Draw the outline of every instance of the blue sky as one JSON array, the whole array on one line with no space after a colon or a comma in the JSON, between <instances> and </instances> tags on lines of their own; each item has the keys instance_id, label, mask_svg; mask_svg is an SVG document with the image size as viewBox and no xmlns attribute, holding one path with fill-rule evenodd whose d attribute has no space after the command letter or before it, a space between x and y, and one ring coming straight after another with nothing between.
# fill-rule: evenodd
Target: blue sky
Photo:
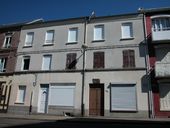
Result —
<instances>
[{"instance_id":1,"label":"blue sky","mask_svg":"<svg viewBox=\"0 0 170 128\"><path fill-rule=\"evenodd\" d=\"M92 11L95 11L96 15L96 16L111 15L130 13L136 12L139 7L148 8L166 7L170 7L170 0L1 0L0 3L0 25L5 24L15 23L29 21L40 18L42 18L45 20L52 20L70 18L77 17L86 16L90 15Z\"/></svg>"}]
</instances>

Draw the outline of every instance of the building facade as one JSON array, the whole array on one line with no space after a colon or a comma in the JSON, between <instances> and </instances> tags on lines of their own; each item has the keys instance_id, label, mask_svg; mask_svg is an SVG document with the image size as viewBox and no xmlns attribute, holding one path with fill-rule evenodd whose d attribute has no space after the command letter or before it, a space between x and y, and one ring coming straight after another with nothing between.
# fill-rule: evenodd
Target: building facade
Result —
<instances>
[{"instance_id":1,"label":"building facade","mask_svg":"<svg viewBox=\"0 0 170 128\"><path fill-rule=\"evenodd\" d=\"M148 62L149 69L149 73L152 87L153 99L151 104L153 104L153 116L158 117L170 117L170 73L169 69L170 65L170 44L169 46L170 38L170 8L159 8L157 9L148 9L141 10L145 17L146 38L148 44L149 58L149 64Z\"/></svg>"},{"instance_id":2,"label":"building facade","mask_svg":"<svg viewBox=\"0 0 170 128\"><path fill-rule=\"evenodd\" d=\"M143 15L137 13L135 14L129 14L112 16L98 17L91 18L87 17L45 22L23 26L20 35L20 41L17 52L17 60L10 99L8 113L15 113L26 114L31 113L43 113L59 115L92 116L128 117L149 117L148 98L148 83L146 65L146 57L147 51L146 44L144 40Z\"/></svg>"},{"instance_id":3,"label":"building facade","mask_svg":"<svg viewBox=\"0 0 170 128\"><path fill-rule=\"evenodd\" d=\"M16 58L16 54L19 41L20 36L21 24L17 24L13 25L9 25L1 26L0 29L0 112L7 112L9 101L10 93L12 84L14 69L15 71Z\"/></svg>"}]
</instances>

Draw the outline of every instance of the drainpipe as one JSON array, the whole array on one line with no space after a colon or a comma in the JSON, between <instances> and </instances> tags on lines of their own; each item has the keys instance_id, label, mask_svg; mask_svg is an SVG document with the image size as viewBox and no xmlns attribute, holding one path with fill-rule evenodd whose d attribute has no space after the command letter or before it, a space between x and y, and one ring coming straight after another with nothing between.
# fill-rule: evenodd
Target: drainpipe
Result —
<instances>
[{"instance_id":1,"label":"drainpipe","mask_svg":"<svg viewBox=\"0 0 170 128\"><path fill-rule=\"evenodd\" d=\"M30 104L29 110L29 114L33 113L32 112L32 106L34 94L34 90L37 83L37 74L34 74L35 78L35 81L33 83L33 89L31 93Z\"/></svg>"},{"instance_id":2,"label":"drainpipe","mask_svg":"<svg viewBox=\"0 0 170 128\"><path fill-rule=\"evenodd\" d=\"M146 29L147 31L146 24L146 17L145 12L143 12L141 11L143 15L143 21L144 35L144 40L146 45L145 48L146 61L147 71L146 70L147 78L149 92L148 93L148 98L149 102L148 100L149 106L149 118L154 118L154 111L153 100L152 89L151 85L151 81L150 70L151 72L149 57L149 52L147 38L147 33Z\"/></svg>"},{"instance_id":3,"label":"drainpipe","mask_svg":"<svg viewBox=\"0 0 170 128\"><path fill-rule=\"evenodd\" d=\"M83 117L85 113L84 110L85 112L84 98L84 93L85 79L85 65L86 51L87 46L86 45L86 36L87 22L88 18L86 16L85 18L84 21L85 19L84 24L84 39L82 47L83 60L82 75L82 91L81 95L82 93L81 100L81 114Z\"/></svg>"}]
</instances>

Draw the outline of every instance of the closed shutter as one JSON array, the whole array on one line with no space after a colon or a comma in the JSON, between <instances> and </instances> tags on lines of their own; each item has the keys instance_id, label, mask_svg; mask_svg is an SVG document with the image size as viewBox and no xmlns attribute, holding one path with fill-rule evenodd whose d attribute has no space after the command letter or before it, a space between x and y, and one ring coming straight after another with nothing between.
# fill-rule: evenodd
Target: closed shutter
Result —
<instances>
[{"instance_id":1,"label":"closed shutter","mask_svg":"<svg viewBox=\"0 0 170 128\"><path fill-rule=\"evenodd\" d=\"M60 106L74 106L74 102L75 84L52 84L50 88L50 94L49 105Z\"/></svg>"},{"instance_id":2,"label":"closed shutter","mask_svg":"<svg viewBox=\"0 0 170 128\"><path fill-rule=\"evenodd\" d=\"M69 53L67 54L66 65L66 69L76 69L76 65L77 61L76 56L78 55L75 53Z\"/></svg>"},{"instance_id":3,"label":"closed shutter","mask_svg":"<svg viewBox=\"0 0 170 128\"><path fill-rule=\"evenodd\" d=\"M130 67L135 67L135 57L134 50L129 50L129 55L130 63Z\"/></svg>"},{"instance_id":4,"label":"closed shutter","mask_svg":"<svg viewBox=\"0 0 170 128\"><path fill-rule=\"evenodd\" d=\"M123 67L128 67L129 60L128 57L128 52L129 51L125 50L123 52Z\"/></svg>"},{"instance_id":5,"label":"closed shutter","mask_svg":"<svg viewBox=\"0 0 170 128\"><path fill-rule=\"evenodd\" d=\"M104 52L94 52L94 57L93 64L93 68L104 68Z\"/></svg>"},{"instance_id":6,"label":"closed shutter","mask_svg":"<svg viewBox=\"0 0 170 128\"><path fill-rule=\"evenodd\" d=\"M135 67L135 55L134 50L124 50L123 53L123 67L127 68L128 67Z\"/></svg>"},{"instance_id":7,"label":"closed shutter","mask_svg":"<svg viewBox=\"0 0 170 128\"><path fill-rule=\"evenodd\" d=\"M136 89L134 84L126 84L120 85L122 84L118 85L116 84L115 86L114 83L111 87L111 110L114 111L136 111L137 109L136 102L137 104L136 93Z\"/></svg>"}]
</instances>

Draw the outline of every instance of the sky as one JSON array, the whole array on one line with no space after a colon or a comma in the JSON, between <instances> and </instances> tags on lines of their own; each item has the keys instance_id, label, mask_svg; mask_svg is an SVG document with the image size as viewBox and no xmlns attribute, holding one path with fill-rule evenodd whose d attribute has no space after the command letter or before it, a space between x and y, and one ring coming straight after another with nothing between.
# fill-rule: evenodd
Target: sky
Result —
<instances>
[{"instance_id":1,"label":"sky","mask_svg":"<svg viewBox=\"0 0 170 128\"><path fill-rule=\"evenodd\" d=\"M49 20L65 19L85 16L89 16L94 10L96 15L97 16L104 16L122 14L131 13L135 13L139 7L141 7L145 9L151 8L170 7L170 0L0 0L0 25L24 22L42 18L46 21Z\"/></svg>"}]
</instances>

